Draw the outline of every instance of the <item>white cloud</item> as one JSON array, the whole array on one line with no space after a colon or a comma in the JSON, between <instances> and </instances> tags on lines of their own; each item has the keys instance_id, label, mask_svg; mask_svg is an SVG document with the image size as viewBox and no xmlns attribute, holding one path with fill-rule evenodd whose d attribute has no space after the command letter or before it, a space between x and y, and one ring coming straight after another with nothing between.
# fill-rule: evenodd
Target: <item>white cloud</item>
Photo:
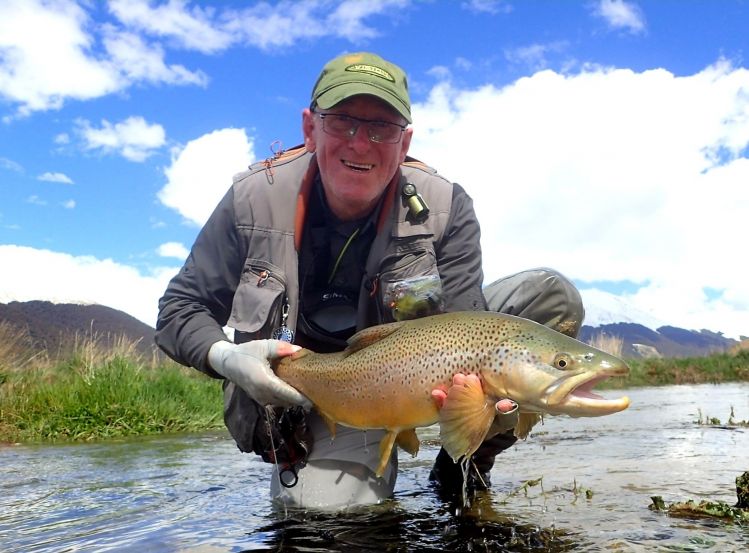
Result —
<instances>
[{"instance_id":1,"label":"white cloud","mask_svg":"<svg viewBox=\"0 0 749 553\"><path fill-rule=\"evenodd\" d=\"M205 223L212 211L231 185L233 175L246 169L254 158L253 145L243 129L228 128L211 132L187 143L184 148L173 151L171 164L165 171L167 183L158 194L160 201L165 205L177 211L188 220L198 225Z\"/></svg>"},{"instance_id":2,"label":"white cloud","mask_svg":"<svg viewBox=\"0 0 749 553\"><path fill-rule=\"evenodd\" d=\"M353 43L359 43L366 39L376 38L380 33L374 28L366 24L374 15L397 14L409 4L408 0L345 0L339 3L328 15L329 8L324 2L320 4L321 27L324 35L331 34L348 40ZM295 19L299 20L306 16L302 11ZM301 22L300 27L305 25Z\"/></svg>"},{"instance_id":3,"label":"white cloud","mask_svg":"<svg viewBox=\"0 0 749 553\"><path fill-rule=\"evenodd\" d=\"M285 0L272 4L262 2L248 8L238 9L191 6L181 0L171 0L164 4L154 6L146 0L116 0L110 3L110 11L129 29L168 40L178 47L208 53L215 53L238 43L247 44L266 50L272 48L290 46L299 41L328 36L340 37L355 43L378 36L379 32L367 21L375 16L397 17L409 4L411 0L345 0L338 2L327 0Z\"/></svg>"},{"instance_id":4,"label":"white cloud","mask_svg":"<svg viewBox=\"0 0 749 553\"><path fill-rule=\"evenodd\" d=\"M445 83L435 86L426 102L413 106L415 134L410 154L434 165L443 175L462 184L473 197L481 225L486 282L511 272L534 266L553 266L576 280L648 282L636 293L628 295L635 308L676 326L749 334L749 292L743 267L746 215L749 211L749 159L745 158L749 139L749 71L721 61L692 76L678 77L662 69L639 73L623 69L593 69L569 76L545 70L501 88L487 86L471 90L458 90ZM706 288L722 291L719 297L710 299L705 293Z\"/></svg>"},{"instance_id":5,"label":"white cloud","mask_svg":"<svg viewBox=\"0 0 749 553\"><path fill-rule=\"evenodd\" d=\"M61 206L66 209L74 209L76 206L76 202L72 198L61 203Z\"/></svg>"},{"instance_id":6,"label":"white cloud","mask_svg":"<svg viewBox=\"0 0 749 553\"><path fill-rule=\"evenodd\" d=\"M561 52L567 48L568 44L564 40L551 43L543 44L537 43L511 49L506 49L504 52L505 57L510 63L523 65L535 72L548 67L547 54Z\"/></svg>"},{"instance_id":7,"label":"white cloud","mask_svg":"<svg viewBox=\"0 0 749 553\"><path fill-rule=\"evenodd\" d=\"M150 124L141 117L130 117L114 125L103 119L100 128L93 128L87 120L77 120L78 127L77 131L85 141L84 149L91 150L100 149L106 152L117 152L127 159L136 162L142 162L166 143L165 132L162 126L158 124Z\"/></svg>"},{"instance_id":8,"label":"white cloud","mask_svg":"<svg viewBox=\"0 0 749 553\"><path fill-rule=\"evenodd\" d=\"M87 100L122 90L139 81L164 82L175 84L204 84L206 77L199 73L193 73L180 66L168 66L163 62L164 53L158 45L148 45L138 38L119 32L110 25L96 25L81 4L68 0L8 0L0 3L0 84L0 95L19 106L18 111L21 116L32 112L60 108L66 99ZM105 51L100 50L100 38L104 39ZM142 60L140 67L135 60Z\"/></svg>"},{"instance_id":9,"label":"white cloud","mask_svg":"<svg viewBox=\"0 0 749 553\"><path fill-rule=\"evenodd\" d=\"M229 47L233 39L231 35L220 28L214 20L216 13L215 8L188 7L183 0L170 0L166 3L152 7L149 0L111 0L108 9L126 26L154 35L173 39L182 47L207 53L219 51Z\"/></svg>"},{"instance_id":10,"label":"white cloud","mask_svg":"<svg viewBox=\"0 0 749 553\"><path fill-rule=\"evenodd\" d=\"M0 59L0 93L12 101L20 103L24 112L61 107L64 97L83 99L90 98L111 92L117 88L115 74L102 62L91 56L90 51L93 41L85 29L91 24L81 5L65 0L43 3L37 0L13 0L0 4L0 47L4 54Z\"/></svg>"},{"instance_id":11,"label":"white cloud","mask_svg":"<svg viewBox=\"0 0 749 553\"><path fill-rule=\"evenodd\" d=\"M47 205L47 201L41 198L37 195L31 195L26 199L27 203L34 205L41 206L45 206Z\"/></svg>"},{"instance_id":12,"label":"white cloud","mask_svg":"<svg viewBox=\"0 0 749 553\"><path fill-rule=\"evenodd\" d=\"M120 264L108 259L103 260L88 256L77 256L46 250L10 245L0 245L0 266L13 270L4 270L0 295L0 302L42 300L57 302L98 303L126 312L154 327L158 311L158 301L165 289L170 278L177 272L178 268L160 268L147 275L142 274L132 267ZM49 279L49 267L54 267L55 279Z\"/></svg>"},{"instance_id":13,"label":"white cloud","mask_svg":"<svg viewBox=\"0 0 749 553\"><path fill-rule=\"evenodd\" d=\"M611 27L618 30L625 30L633 34L644 32L646 26L644 14L637 4L623 0L601 0L593 9L594 15L603 18L607 23Z\"/></svg>"},{"instance_id":14,"label":"white cloud","mask_svg":"<svg viewBox=\"0 0 749 553\"><path fill-rule=\"evenodd\" d=\"M504 0L470 0L461 4L462 8L481 14L487 13L492 15L501 14L506 14L512 12L513 6Z\"/></svg>"},{"instance_id":15,"label":"white cloud","mask_svg":"<svg viewBox=\"0 0 749 553\"><path fill-rule=\"evenodd\" d=\"M19 173L23 173L24 171L23 167L18 163L14 161L4 157L0 157L0 168L11 171Z\"/></svg>"},{"instance_id":16,"label":"white cloud","mask_svg":"<svg viewBox=\"0 0 749 553\"><path fill-rule=\"evenodd\" d=\"M68 184L73 184L73 180L63 173L55 172L45 172L37 177L38 180L42 181L59 183Z\"/></svg>"},{"instance_id":17,"label":"white cloud","mask_svg":"<svg viewBox=\"0 0 749 553\"><path fill-rule=\"evenodd\" d=\"M190 252L183 244L176 242L168 242L161 245L156 249L159 256L164 257L175 258L184 261L188 256Z\"/></svg>"},{"instance_id":18,"label":"white cloud","mask_svg":"<svg viewBox=\"0 0 749 553\"><path fill-rule=\"evenodd\" d=\"M292 45L299 41L334 36L357 44L380 35L371 20L376 16L399 18L411 0L307 0L302 2L285 0L272 4L262 2L248 8L204 7L191 5L183 0L172 0L154 5L150 0L113 0L109 2L110 21L105 13L98 13L96 22L89 14L97 3L68 0L7 0L0 4L0 95L18 107L17 115L25 116L35 111L58 109L69 99L87 100L122 91L137 83L205 86L209 78L202 72L166 62L168 48L189 49L211 54L238 44L249 45L265 50ZM13 118L4 116L6 122Z\"/></svg>"},{"instance_id":19,"label":"white cloud","mask_svg":"<svg viewBox=\"0 0 749 553\"><path fill-rule=\"evenodd\" d=\"M123 83L127 84L140 81L178 85L194 85L203 86L207 84L207 77L202 71L192 72L180 65L167 65L164 60L165 54L163 48L157 44L149 44L141 37L136 34L124 31L110 25L105 25L103 42L106 50Z\"/></svg>"}]
</instances>

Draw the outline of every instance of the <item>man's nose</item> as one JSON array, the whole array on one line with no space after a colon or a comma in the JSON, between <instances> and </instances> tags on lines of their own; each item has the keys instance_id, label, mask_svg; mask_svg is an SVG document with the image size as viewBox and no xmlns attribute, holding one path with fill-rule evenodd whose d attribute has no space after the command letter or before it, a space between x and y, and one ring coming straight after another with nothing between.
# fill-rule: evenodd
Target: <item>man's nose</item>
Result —
<instances>
[{"instance_id":1,"label":"man's nose","mask_svg":"<svg viewBox=\"0 0 749 553\"><path fill-rule=\"evenodd\" d=\"M359 125L354 133L349 140L351 148L358 152L366 151L371 145L367 130L366 125Z\"/></svg>"}]
</instances>

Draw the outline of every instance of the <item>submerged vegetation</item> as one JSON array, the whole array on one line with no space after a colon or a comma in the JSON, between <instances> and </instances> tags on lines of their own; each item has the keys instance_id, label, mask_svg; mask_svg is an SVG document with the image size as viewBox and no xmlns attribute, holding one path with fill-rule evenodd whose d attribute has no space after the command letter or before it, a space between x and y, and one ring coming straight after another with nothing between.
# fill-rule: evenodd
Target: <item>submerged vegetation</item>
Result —
<instances>
[{"instance_id":1,"label":"submerged vegetation","mask_svg":"<svg viewBox=\"0 0 749 553\"><path fill-rule=\"evenodd\" d=\"M698 420L694 422L701 426L717 426L723 428L734 428L749 427L749 421L736 419L733 405L730 408L730 413L727 421L723 422L718 418L716 417L706 415L703 417L702 409L698 409Z\"/></svg>"},{"instance_id":2,"label":"submerged vegetation","mask_svg":"<svg viewBox=\"0 0 749 553\"><path fill-rule=\"evenodd\" d=\"M667 504L661 496L652 496L649 509L656 511L662 511L667 513L671 516L701 518L715 518L732 520L738 523L749 523L749 472L745 472L736 478L736 490L738 501L734 506L721 501L710 501L704 500L697 502L690 499L684 502Z\"/></svg>"},{"instance_id":3,"label":"submerged vegetation","mask_svg":"<svg viewBox=\"0 0 749 553\"><path fill-rule=\"evenodd\" d=\"M187 432L223 428L221 383L155 354L150 359L139 352L138 344L127 339L105 340L94 334L75 337L68 350L51 353L33 346L28 334L6 324L0 322L0 443L96 439L167 432ZM605 388L620 388L650 385L712 383L749 380L749 350L741 349L734 352L698 358L629 360L631 374L626 378L606 381Z\"/></svg>"}]
</instances>

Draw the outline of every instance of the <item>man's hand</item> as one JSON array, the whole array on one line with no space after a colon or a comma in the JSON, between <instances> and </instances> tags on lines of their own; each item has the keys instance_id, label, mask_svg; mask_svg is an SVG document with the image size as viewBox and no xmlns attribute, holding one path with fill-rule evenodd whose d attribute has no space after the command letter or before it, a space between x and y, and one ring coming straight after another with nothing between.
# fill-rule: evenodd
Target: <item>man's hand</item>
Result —
<instances>
[{"instance_id":1,"label":"man's hand","mask_svg":"<svg viewBox=\"0 0 749 553\"><path fill-rule=\"evenodd\" d=\"M280 340L255 340L240 344L235 344L223 340L213 344L208 353L208 362L217 373L241 387L250 397L262 405L270 405L288 407L300 405L306 408L311 407L311 402L301 393L277 377L271 369L270 362L274 359L292 354L301 348Z\"/></svg>"},{"instance_id":2,"label":"man's hand","mask_svg":"<svg viewBox=\"0 0 749 553\"><path fill-rule=\"evenodd\" d=\"M485 440L514 428L518 422L518 404L509 398L503 398L495 403L496 416L485 438ZM447 397L447 390L443 385L431 392L432 397L437 405L438 409L442 408ZM480 380L478 376L473 374L466 375L459 373L453 376L452 386L463 386L467 380L472 379Z\"/></svg>"}]
</instances>

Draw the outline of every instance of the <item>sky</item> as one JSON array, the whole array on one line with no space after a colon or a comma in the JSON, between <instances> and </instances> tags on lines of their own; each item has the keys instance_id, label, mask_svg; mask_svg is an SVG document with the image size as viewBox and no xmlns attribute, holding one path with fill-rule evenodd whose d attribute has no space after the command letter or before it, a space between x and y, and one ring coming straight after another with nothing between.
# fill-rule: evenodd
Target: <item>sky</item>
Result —
<instances>
[{"instance_id":1,"label":"sky","mask_svg":"<svg viewBox=\"0 0 749 553\"><path fill-rule=\"evenodd\" d=\"M119 0L1 0L0 5L0 302L38 300L103 303L155 326L158 299L187 256L195 237L237 172L277 151L301 143L301 110L308 105L312 87L325 61L345 52L373 51L403 67L409 78L414 135L409 153L464 187L474 201L480 224L485 283L529 267L552 267L573 280L582 292L589 325L628 319L655 328L662 325L717 332L736 338L749 334L749 280L746 275L749 191L749 6L745 0L585 0L581 1L485 0L310 0L267 2Z\"/></svg>"}]
</instances>

